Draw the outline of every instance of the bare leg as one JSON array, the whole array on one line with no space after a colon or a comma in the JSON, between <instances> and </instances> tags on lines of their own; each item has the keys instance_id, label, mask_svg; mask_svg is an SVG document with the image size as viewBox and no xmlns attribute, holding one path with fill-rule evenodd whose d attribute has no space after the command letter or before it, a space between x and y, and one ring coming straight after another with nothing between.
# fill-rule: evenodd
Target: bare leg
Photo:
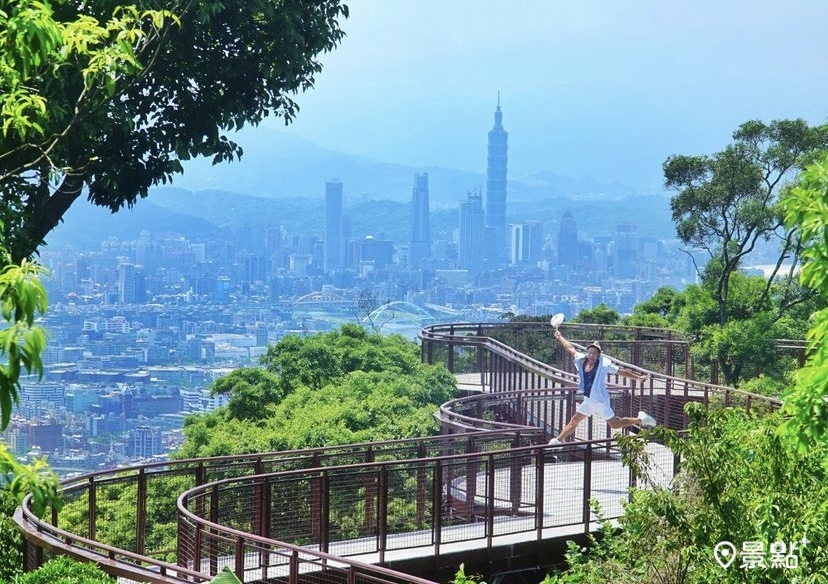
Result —
<instances>
[{"instance_id":1,"label":"bare leg","mask_svg":"<svg viewBox=\"0 0 828 584\"><path fill-rule=\"evenodd\" d=\"M577 429L578 425L587 417L583 414L576 412L566 425L564 427L556 438L558 441L562 442Z\"/></svg>"},{"instance_id":2,"label":"bare leg","mask_svg":"<svg viewBox=\"0 0 828 584\"><path fill-rule=\"evenodd\" d=\"M626 427L635 425L640 426L642 422L639 418L635 417L617 417L617 416L607 420L607 424L613 429L620 429Z\"/></svg>"}]
</instances>

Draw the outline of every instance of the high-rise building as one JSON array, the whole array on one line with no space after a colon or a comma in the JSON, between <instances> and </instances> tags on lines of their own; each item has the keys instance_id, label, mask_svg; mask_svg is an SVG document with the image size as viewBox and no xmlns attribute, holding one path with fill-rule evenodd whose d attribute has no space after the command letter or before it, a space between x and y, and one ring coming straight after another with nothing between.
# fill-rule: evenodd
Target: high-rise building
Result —
<instances>
[{"instance_id":1,"label":"high-rise building","mask_svg":"<svg viewBox=\"0 0 828 584\"><path fill-rule=\"evenodd\" d=\"M533 264L540 261L543 241L542 236L542 229L540 221L532 221L522 224L510 224L510 264L514 265L523 264Z\"/></svg>"},{"instance_id":2,"label":"high-rise building","mask_svg":"<svg viewBox=\"0 0 828 584\"><path fill-rule=\"evenodd\" d=\"M30 447L39 446L44 453L50 453L62 446L63 425L56 422L48 423L31 423L27 424L26 428L28 432L28 440Z\"/></svg>"},{"instance_id":3,"label":"high-rise building","mask_svg":"<svg viewBox=\"0 0 828 584\"><path fill-rule=\"evenodd\" d=\"M414 183L412 201L412 232L409 250L409 266L415 269L423 269L425 261L431 257L431 237L430 233L428 177L428 173L416 173L414 177Z\"/></svg>"},{"instance_id":4,"label":"high-rise building","mask_svg":"<svg viewBox=\"0 0 828 584\"><path fill-rule=\"evenodd\" d=\"M638 240L636 226L628 221L617 225L614 244L614 273L617 278L629 279L637 277L637 264Z\"/></svg>"},{"instance_id":5,"label":"high-rise building","mask_svg":"<svg viewBox=\"0 0 828 584\"><path fill-rule=\"evenodd\" d=\"M30 444L28 438L28 433L25 427L12 426L6 431L4 438L8 445L11 452L18 456L24 456L30 449Z\"/></svg>"},{"instance_id":6,"label":"high-rise building","mask_svg":"<svg viewBox=\"0 0 828 584\"><path fill-rule=\"evenodd\" d=\"M236 263L239 265L241 281L248 286L253 283L259 281L265 281L268 275L267 270L267 258L259 254L248 252L242 252L236 255Z\"/></svg>"},{"instance_id":7,"label":"high-rise building","mask_svg":"<svg viewBox=\"0 0 828 584\"><path fill-rule=\"evenodd\" d=\"M379 238L370 235L359 241L354 241L349 243L349 261L353 267L359 269L361 264L367 262L371 262L376 270L381 270L394 263L394 241L383 239L381 235Z\"/></svg>"},{"instance_id":8,"label":"high-rise building","mask_svg":"<svg viewBox=\"0 0 828 584\"><path fill-rule=\"evenodd\" d=\"M494 116L495 122L493 127L488 134L487 178L486 193L486 224L495 230L496 252L496 258L486 258L496 265L508 260L506 210L507 182L507 151L508 133L503 129L500 105L500 97L498 92L498 101Z\"/></svg>"},{"instance_id":9,"label":"high-rise building","mask_svg":"<svg viewBox=\"0 0 828 584\"><path fill-rule=\"evenodd\" d=\"M144 273L141 266L137 266L131 263L123 263L118 266L118 278L119 298L120 304L127 304L142 303L146 300Z\"/></svg>"},{"instance_id":10,"label":"high-rise building","mask_svg":"<svg viewBox=\"0 0 828 584\"><path fill-rule=\"evenodd\" d=\"M515 265L521 263L523 252L523 234L524 228L523 224L510 224L510 264Z\"/></svg>"},{"instance_id":11,"label":"high-rise building","mask_svg":"<svg viewBox=\"0 0 828 584\"><path fill-rule=\"evenodd\" d=\"M343 236L343 186L341 181L336 179L326 181L325 198L324 251L323 255L324 271L328 273L343 266L344 245Z\"/></svg>"},{"instance_id":12,"label":"high-rise building","mask_svg":"<svg viewBox=\"0 0 828 584\"><path fill-rule=\"evenodd\" d=\"M162 453L161 434L160 428L151 426L141 425L135 428L131 433L131 439L130 443L129 454L137 458L141 458L146 459Z\"/></svg>"},{"instance_id":13,"label":"high-rise building","mask_svg":"<svg viewBox=\"0 0 828 584\"><path fill-rule=\"evenodd\" d=\"M268 346L269 337L269 333L266 322L260 321L256 323L255 327L256 347L264 347Z\"/></svg>"},{"instance_id":14,"label":"high-rise building","mask_svg":"<svg viewBox=\"0 0 828 584\"><path fill-rule=\"evenodd\" d=\"M567 266L574 268L578 267L579 254L578 233L575 221L570 211L566 211L561 220L558 235L558 265Z\"/></svg>"},{"instance_id":15,"label":"high-rise building","mask_svg":"<svg viewBox=\"0 0 828 584\"><path fill-rule=\"evenodd\" d=\"M534 264L540 261L542 257L544 240L542 223L539 221L529 221L524 224L524 250L523 261L527 263Z\"/></svg>"},{"instance_id":16,"label":"high-rise building","mask_svg":"<svg viewBox=\"0 0 828 584\"><path fill-rule=\"evenodd\" d=\"M482 270L484 265L484 254L485 222L481 195L477 193L469 193L467 200L460 202L460 218L458 244L458 266L471 272L477 272Z\"/></svg>"}]
</instances>

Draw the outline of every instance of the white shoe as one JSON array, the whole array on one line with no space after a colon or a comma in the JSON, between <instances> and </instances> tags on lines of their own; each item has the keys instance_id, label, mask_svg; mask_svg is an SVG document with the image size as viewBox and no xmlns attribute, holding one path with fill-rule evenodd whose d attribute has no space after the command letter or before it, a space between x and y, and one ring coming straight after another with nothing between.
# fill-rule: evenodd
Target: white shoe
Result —
<instances>
[{"instance_id":1,"label":"white shoe","mask_svg":"<svg viewBox=\"0 0 828 584\"><path fill-rule=\"evenodd\" d=\"M647 429L653 428L657 425L657 421L654 417L643 411L639 411L637 416L641 423L641 427Z\"/></svg>"},{"instance_id":2,"label":"white shoe","mask_svg":"<svg viewBox=\"0 0 828 584\"><path fill-rule=\"evenodd\" d=\"M559 446L563 444L563 443L556 438L552 438L548 443L548 445L557 446Z\"/></svg>"}]
</instances>

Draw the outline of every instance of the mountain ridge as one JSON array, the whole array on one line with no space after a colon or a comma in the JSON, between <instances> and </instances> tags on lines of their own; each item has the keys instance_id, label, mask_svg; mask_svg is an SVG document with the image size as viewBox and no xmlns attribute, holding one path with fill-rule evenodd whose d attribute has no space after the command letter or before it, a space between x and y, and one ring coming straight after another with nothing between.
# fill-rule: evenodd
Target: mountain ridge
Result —
<instances>
[{"instance_id":1,"label":"mountain ridge","mask_svg":"<svg viewBox=\"0 0 828 584\"><path fill-rule=\"evenodd\" d=\"M478 172L434 166L416 167L399 163L378 161L364 156L354 156L319 147L309 141L284 132L272 130L238 135L236 139L245 152L239 161L212 166L209 161L202 159L185 162L185 175L175 177L174 186L193 191L216 189L271 198L323 196L325 180L336 178L342 181L345 197L354 200L385 199L395 201L410 200L415 172L427 172L429 176L429 191L431 203L436 207L459 204L468 192L483 188L486 182L485 169ZM555 196L583 196L591 199L620 198L637 194L654 194L617 182L603 182L592 177L572 178L545 171L509 177L508 196L511 201L535 200Z\"/></svg>"},{"instance_id":2,"label":"mountain ridge","mask_svg":"<svg viewBox=\"0 0 828 584\"><path fill-rule=\"evenodd\" d=\"M47 239L47 244L96 249L103 240L114 237L126 241L137 238L142 229L157 235L168 233L202 240L223 229L237 229L246 226L284 226L292 234L320 234L323 229L325 179L337 177L343 182L345 212L349 217L351 238L382 234L401 243L410 238L410 205L414 173L428 172L433 234L449 238L458 225L458 208L469 192L484 190L485 174L434 166L419 168L338 153L284 132L271 131L251 141L249 134L237 138L245 153L240 161L213 166L205 159L186 162L184 175L176 176L173 186L156 187L133 207L114 214L85 202L76 204L67 212L66 219ZM589 177L575 179L548 172L540 172L509 179L507 222L543 221L546 233L554 233L565 210L584 210L574 218L590 236L613 232L618 222L643 219L641 234L662 238L673 236L668 199L662 194L640 193L621 183L605 183Z\"/></svg>"},{"instance_id":3,"label":"mountain ridge","mask_svg":"<svg viewBox=\"0 0 828 584\"><path fill-rule=\"evenodd\" d=\"M239 229L283 227L290 234L310 234L322 237L324 226L320 220L324 215L323 197L267 198L228 192L215 189L193 191L172 187L156 188L148 199L115 214L86 202L71 208L66 221L47 238L48 245L90 250L99 249L102 241L114 238L123 241L136 240L144 229L154 237L169 236L200 240L212 238L223 231L226 238ZM583 238L612 234L620 222L642 222L638 227L639 235L664 239L673 237L673 226L667 201L655 196L632 196L621 199L594 200L554 197L532 201L519 201L508 204L507 220L510 224L541 220L546 234L555 234L563 213L572 212ZM410 237L411 201L394 201L386 199L346 201L343 212L348 219L350 239L359 239L369 236L382 236L399 243L406 243ZM457 205L451 207L433 208L431 212L431 231L434 238L450 238L459 225Z\"/></svg>"}]
</instances>

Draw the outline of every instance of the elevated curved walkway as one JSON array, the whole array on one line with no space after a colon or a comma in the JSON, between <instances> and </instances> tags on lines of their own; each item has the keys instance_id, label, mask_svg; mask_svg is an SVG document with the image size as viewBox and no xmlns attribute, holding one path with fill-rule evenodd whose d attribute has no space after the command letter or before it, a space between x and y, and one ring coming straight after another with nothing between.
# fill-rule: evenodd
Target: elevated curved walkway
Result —
<instances>
[{"instance_id":1,"label":"elevated curved walkway","mask_svg":"<svg viewBox=\"0 0 828 584\"><path fill-rule=\"evenodd\" d=\"M28 498L14 516L25 537L25 565L32 569L56 552L97 563L105 570L126 580L154 582L206 582L227 565L245 582L359 582L428 584L425 580L389 569L399 557L426 556L436 559L456 550L488 549L510 542L540 541L555 534L588 531L594 527L589 498L601 499L607 518L617 517L635 477L621 464L615 442L606 425L595 421L584 425L579 443L558 449L546 446L547 437L568 417L575 405L575 378L568 358L547 342L550 329L512 324L432 325L421 332L423 361L444 363L462 381L469 394L443 405L437 415L445 434L436 437L244 456L188 460L93 473L62 483L67 506L38 520ZM602 334L610 355L630 356L625 365L651 373L647 383L635 385L610 377L615 410L620 414L645 408L671 428L684 428L683 405L691 399L709 405L737 405L751 409L774 409L779 402L729 388L674 376L677 371L692 371L685 342L668 333L639 329L603 331L586 328L585 340ZM653 442L654 480L661 483L671 480L675 468L672 454ZM159 549L165 533L176 532L176 549ZM134 509L117 502L128 494L137 501ZM72 513L72 529L63 528Z\"/></svg>"}]
</instances>

